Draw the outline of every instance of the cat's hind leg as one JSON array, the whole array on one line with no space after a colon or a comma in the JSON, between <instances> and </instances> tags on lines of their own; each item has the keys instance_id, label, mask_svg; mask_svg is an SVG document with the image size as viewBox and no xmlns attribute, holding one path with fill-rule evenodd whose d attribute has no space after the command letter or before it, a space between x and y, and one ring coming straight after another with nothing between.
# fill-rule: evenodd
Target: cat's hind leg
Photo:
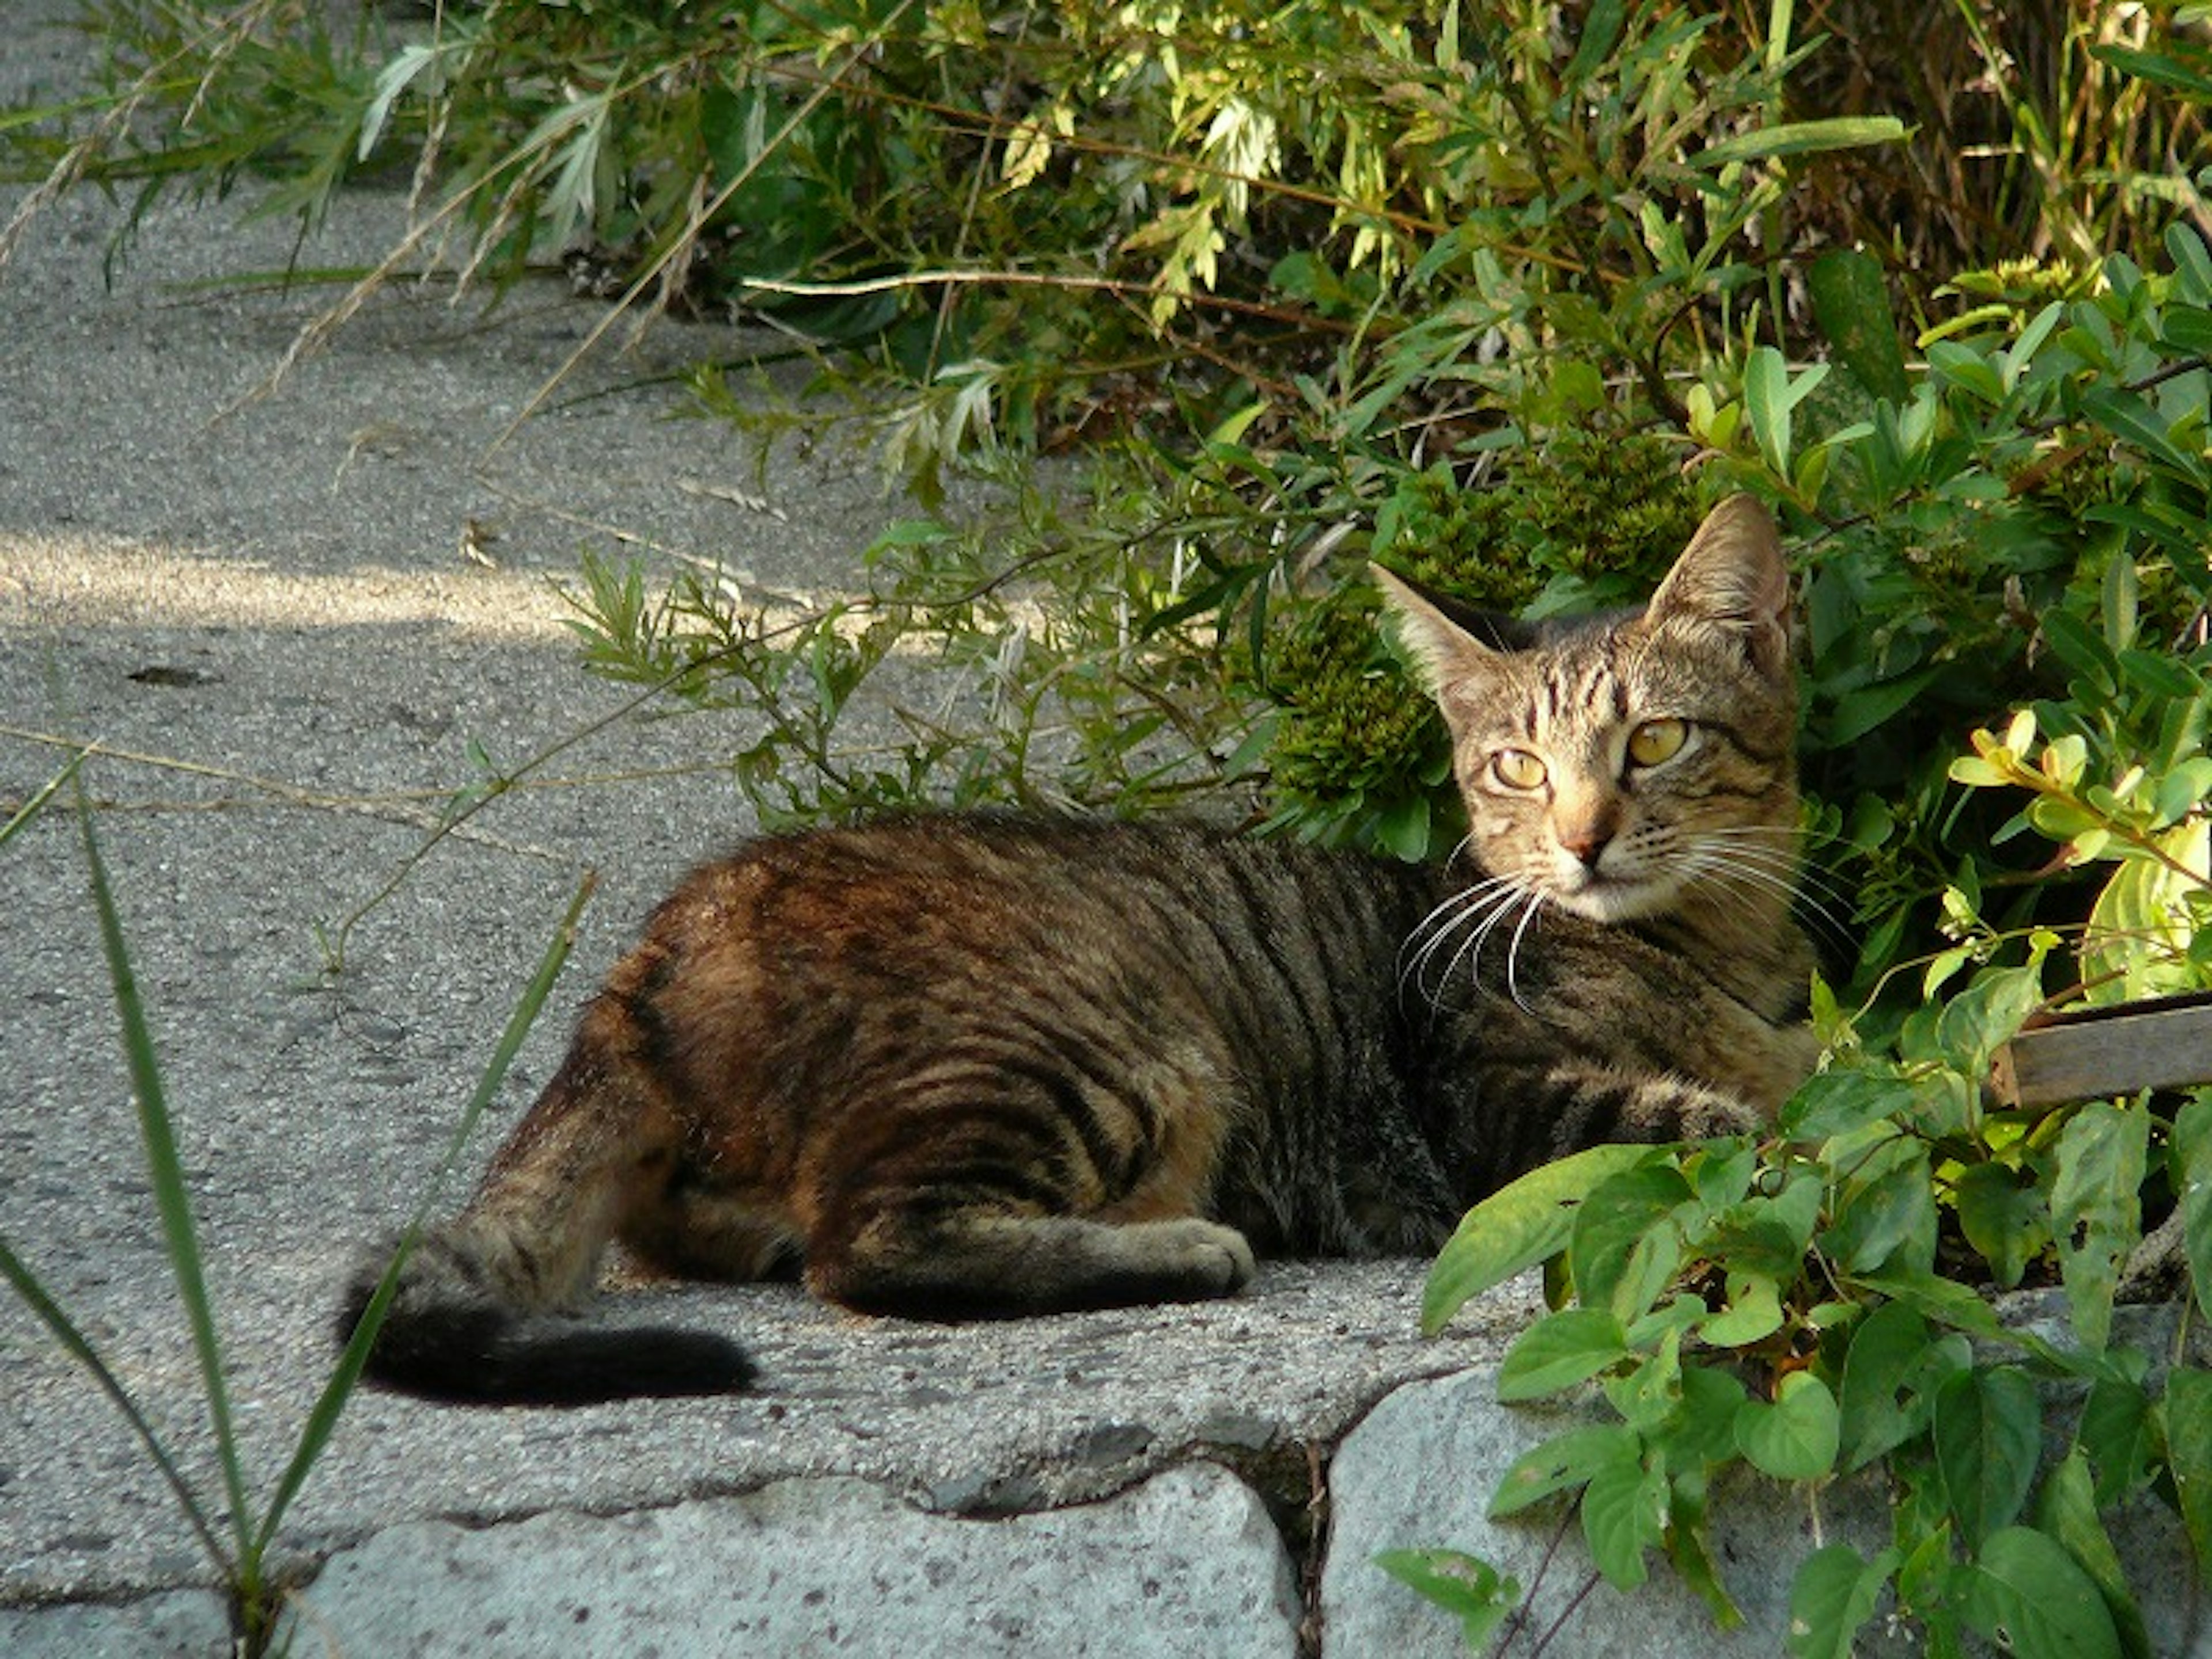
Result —
<instances>
[{"instance_id":1,"label":"cat's hind leg","mask_svg":"<svg viewBox=\"0 0 2212 1659\"><path fill-rule=\"evenodd\" d=\"M621 1007L605 997L587 1010L566 1060L498 1154L475 1195L458 1218L425 1229L409 1252L364 1369L369 1378L404 1391L459 1402L568 1404L638 1395L719 1393L743 1385L752 1369L735 1346L717 1336L661 1329L585 1329L538 1316L574 1307L590 1291L608 1243L667 1186L679 1156L680 1132L647 1068L630 1055ZM384 1277L395 1247L389 1243L364 1256L343 1296L336 1330L341 1342L349 1340Z\"/></svg>"},{"instance_id":2,"label":"cat's hind leg","mask_svg":"<svg viewBox=\"0 0 2212 1659\"><path fill-rule=\"evenodd\" d=\"M877 1212L851 1231L811 1239L805 1279L817 1295L860 1311L934 1319L1001 1318L1058 1311L1218 1298L1234 1294L1253 1277L1254 1255L1242 1233L1197 1217L1111 1223L1080 1217L895 1208Z\"/></svg>"}]
</instances>

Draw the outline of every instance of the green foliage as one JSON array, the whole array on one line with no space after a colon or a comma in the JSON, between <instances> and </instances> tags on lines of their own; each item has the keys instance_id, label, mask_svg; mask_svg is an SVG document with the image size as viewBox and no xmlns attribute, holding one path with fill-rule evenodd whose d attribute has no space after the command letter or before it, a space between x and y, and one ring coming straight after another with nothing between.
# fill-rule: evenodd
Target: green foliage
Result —
<instances>
[{"instance_id":1,"label":"green foliage","mask_svg":"<svg viewBox=\"0 0 2212 1659\"><path fill-rule=\"evenodd\" d=\"M422 1195L401 1246L300 1429L291 1455L265 1498L249 1488L232 1409L218 1316L206 1280L191 1202L161 1072L88 801L79 787L77 808L94 908L98 917L149 1178L165 1250L190 1330L222 1484L214 1499L185 1474L158 1427L88 1335L11 1243L0 1238L0 1275L49 1333L56 1346L83 1365L134 1431L229 1594L240 1654L255 1659L279 1642L284 1592L270 1573L270 1553L284 1516L318 1461L356 1387L374 1338L397 1289L399 1270L441 1182L498 1087L565 961L592 881L584 882L513 1014L473 1097L462 1113L438 1169ZM74 777L85 755L79 753L0 828L1 848Z\"/></svg>"},{"instance_id":2,"label":"green foliage","mask_svg":"<svg viewBox=\"0 0 2212 1659\"><path fill-rule=\"evenodd\" d=\"M2212 1374L2113 1340L2122 1273L2145 1241L2145 1209L2179 1206L2195 1303L2212 1306L2212 1200L2190 1188L2212 1171L2212 1087L2167 1100L2089 1100L2054 1109L2005 1108L1982 1095L1992 1054L2044 1001L2044 970L2062 941L2048 929L2027 936L2026 962L1984 966L1944 1002L1937 991L2008 945L1954 890L1951 911L1972 937L1926 967L1923 1002L1877 1047L1826 1002L1831 1062L1785 1106L1774 1133L1675 1149L1601 1148L1523 1178L1472 1210L1433 1267L1423 1311L1429 1329L1503 1278L1545 1261L1556 1308L1522 1334L1500 1365L1501 1400L1579 1396L1604 1418L1546 1440L1498 1480L1490 1512L1498 1517L1571 1493L1596 1570L1622 1588L1640 1582L1660 1550L1729 1623L1736 1615L1712 1565L1702 1498L1718 1473L1738 1462L1776 1480L1814 1484L1883 1465L1898 1492L1893 1542L1871 1560L1832 1544L1806 1560L1792 1592L1791 1652L1841 1653L1887 1598L1945 1653L1972 1632L2024 1655L2148 1654L2138 1595L2102 1519L2113 1508L2153 1496L2178 1508L2200 1571L2212 1565L2204 1436L2212 1432ZM2212 988L2212 965L2197 947L2212 885L2202 833L2208 812L2194 743L2113 777L2112 734L2135 730L2114 674L2105 708L2114 715L2045 741L2027 709L1952 766L1961 783L2031 800L2015 823L2062 843L2062 859L2102 876L2075 959L2103 968L2097 994ZM2003 1324L1974 1287L2033 1280L2058 1286L2070 1332L2063 1344Z\"/></svg>"}]
</instances>

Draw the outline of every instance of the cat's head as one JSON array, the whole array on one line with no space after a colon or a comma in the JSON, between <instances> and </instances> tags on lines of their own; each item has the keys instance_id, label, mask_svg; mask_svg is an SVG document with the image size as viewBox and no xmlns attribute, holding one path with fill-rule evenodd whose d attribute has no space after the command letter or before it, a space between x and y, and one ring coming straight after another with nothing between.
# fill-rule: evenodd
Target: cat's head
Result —
<instances>
[{"instance_id":1,"label":"cat's head","mask_svg":"<svg viewBox=\"0 0 2212 1659\"><path fill-rule=\"evenodd\" d=\"M1794 857L1796 692L1790 647L1788 578L1772 518L1755 499L1738 495L1715 507L1643 610L1528 628L1486 620L1377 569L1378 579L1452 734L1455 774L1470 816L1472 852L1489 873L1589 918L1608 922L1668 913L1699 884L1742 886L1747 868L1782 872Z\"/></svg>"}]
</instances>

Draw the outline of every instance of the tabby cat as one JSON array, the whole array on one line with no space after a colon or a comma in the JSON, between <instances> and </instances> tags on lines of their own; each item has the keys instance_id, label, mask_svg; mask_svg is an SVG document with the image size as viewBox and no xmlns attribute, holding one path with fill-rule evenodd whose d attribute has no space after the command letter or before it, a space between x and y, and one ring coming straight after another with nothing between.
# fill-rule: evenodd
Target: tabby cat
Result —
<instances>
[{"instance_id":1,"label":"tabby cat","mask_svg":"<svg viewBox=\"0 0 2212 1659\"><path fill-rule=\"evenodd\" d=\"M1253 1276L1255 1252L1369 1255L1431 1250L1470 1203L1539 1162L1603 1139L1675 1140L1759 1126L1805 1074L1814 1054L1801 1020L1812 957L1791 916L1797 852L1786 571L1765 510L1742 496L1714 510L1645 609L1531 629L1474 618L1384 574L1377 578L1449 725L1472 834L1451 866L1430 869L1186 827L927 816L763 839L686 878L584 1012L568 1056L459 1217L425 1233L410 1255L368 1370L385 1384L446 1400L556 1403L738 1388L751 1368L722 1338L675 1330L600 1330L534 1317L578 1301L616 1240L646 1267L689 1277L739 1281L797 1273L819 1297L863 1312L951 1320L1228 1296ZM348 1291L339 1330L349 1336L390 1252L367 1262Z\"/></svg>"}]
</instances>

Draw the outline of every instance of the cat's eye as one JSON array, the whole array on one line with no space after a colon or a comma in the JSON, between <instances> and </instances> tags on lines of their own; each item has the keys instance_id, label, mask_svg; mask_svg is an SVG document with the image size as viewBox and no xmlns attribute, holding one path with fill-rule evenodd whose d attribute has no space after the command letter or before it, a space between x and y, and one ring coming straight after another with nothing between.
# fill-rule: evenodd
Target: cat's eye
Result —
<instances>
[{"instance_id":1,"label":"cat's eye","mask_svg":"<svg viewBox=\"0 0 2212 1659\"><path fill-rule=\"evenodd\" d=\"M1505 748L1496 751L1492 757L1491 769L1498 781L1511 789L1527 791L1539 788L1547 781L1547 771L1542 760L1528 751L1514 748Z\"/></svg>"},{"instance_id":2,"label":"cat's eye","mask_svg":"<svg viewBox=\"0 0 2212 1659\"><path fill-rule=\"evenodd\" d=\"M1688 723L1680 719L1665 718L1644 721L1632 732L1627 745L1629 758L1635 765L1653 767L1670 759L1681 750L1688 735Z\"/></svg>"}]
</instances>

